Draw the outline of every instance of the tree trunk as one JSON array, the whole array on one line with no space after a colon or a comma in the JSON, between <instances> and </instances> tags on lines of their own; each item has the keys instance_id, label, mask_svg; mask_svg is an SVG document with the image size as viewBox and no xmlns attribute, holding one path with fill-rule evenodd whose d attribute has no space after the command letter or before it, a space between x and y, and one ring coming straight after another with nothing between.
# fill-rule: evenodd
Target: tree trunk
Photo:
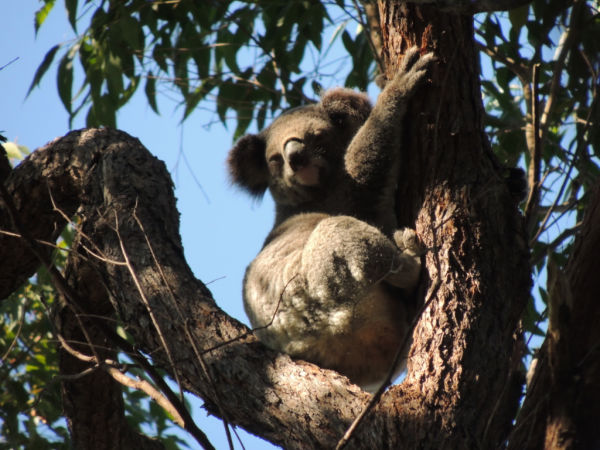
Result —
<instances>
[{"instance_id":1,"label":"tree trunk","mask_svg":"<svg viewBox=\"0 0 600 450\"><path fill-rule=\"evenodd\" d=\"M423 448L495 448L505 439L518 405L521 387L519 344L517 328L519 317L528 298L531 283L526 242L521 217L493 156L483 129L483 111L479 82L478 61L474 47L472 17L439 12L435 8L379 1L384 59L388 73L393 73L404 50L417 44L425 51L433 50L438 58L431 82L416 96L405 129L409 130L402 149L404 163L397 203L400 223L409 224L416 220L417 232L429 250L426 257L425 298L432 297L414 332L406 382L392 391L389 401L400 405L401 393L416 401L415 409L410 412L411 438ZM427 444L420 439L428 435Z\"/></svg>"}]
</instances>

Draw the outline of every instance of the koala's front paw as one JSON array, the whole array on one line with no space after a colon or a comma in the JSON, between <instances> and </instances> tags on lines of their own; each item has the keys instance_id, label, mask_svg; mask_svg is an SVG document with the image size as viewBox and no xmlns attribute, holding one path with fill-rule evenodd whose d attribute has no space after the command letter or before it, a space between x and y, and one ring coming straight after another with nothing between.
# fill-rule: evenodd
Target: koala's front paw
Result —
<instances>
[{"instance_id":1,"label":"koala's front paw","mask_svg":"<svg viewBox=\"0 0 600 450\"><path fill-rule=\"evenodd\" d=\"M396 244L400 250L404 253L408 253L417 256L424 254L424 249L414 229L406 227L395 231L393 237Z\"/></svg>"},{"instance_id":2,"label":"koala's front paw","mask_svg":"<svg viewBox=\"0 0 600 450\"><path fill-rule=\"evenodd\" d=\"M421 57L419 48L415 46L409 49L405 54L398 72L393 81L393 84L397 87L408 93L412 92L424 79L427 72L428 67L435 58L434 53L429 53Z\"/></svg>"}]
</instances>

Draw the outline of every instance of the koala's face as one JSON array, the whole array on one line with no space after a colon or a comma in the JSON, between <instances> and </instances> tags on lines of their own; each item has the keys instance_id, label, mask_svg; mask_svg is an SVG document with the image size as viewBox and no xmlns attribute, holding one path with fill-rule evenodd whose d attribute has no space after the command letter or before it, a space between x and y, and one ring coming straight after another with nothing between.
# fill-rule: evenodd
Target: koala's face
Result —
<instances>
[{"instance_id":1,"label":"koala's face","mask_svg":"<svg viewBox=\"0 0 600 450\"><path fill-rule=\"evenodd\" d=\"M269 187L276 202L287 204L299 204L309 201L316 196L322 196L343 165L344 152L352 136L356 131L356 127L351 127L340 119L336 122L317 106L307 106L287 113L275 120L262 134L266 143L265 154L269 175Z\"/></svg>"},{"instance_id":2,"label":"koala's face","mask_svg":"<svg viewBox=\"0 0 600 450\"><path fill-rule=\"evenodd\" d=\"M344 155L349 142L367 118L371 108L369 101L364 95L346 90L338 89L325 94L320 103L291 110L278 117L271 125L257 135L247 135L240 139L230 152L228 160L232 180L254 195L261 195L268 186L276 203L288 205L300 205L323 197L344 171Z\"/></svg>"}]
</instances>

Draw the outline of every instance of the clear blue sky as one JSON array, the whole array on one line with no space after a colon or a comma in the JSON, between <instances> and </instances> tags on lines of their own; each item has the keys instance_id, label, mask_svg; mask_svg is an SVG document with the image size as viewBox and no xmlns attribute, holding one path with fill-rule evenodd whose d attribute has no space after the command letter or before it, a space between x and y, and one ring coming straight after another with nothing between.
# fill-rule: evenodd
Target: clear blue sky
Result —
<instances>
[{"instance_id":1,"label":"clear blue sky","mask_svg":"<svg viewBox=\"0 0 600 450\"><path fill-rule=\"evenodd\" d=\"M246 266L255 256L272 224L274 207L268 197L261 203L254 202L228 184L224 160L232 143L233 125L227 130L217 122L207 129L203 126L216 120L216 115L205 111L199 111L191 115L184 124L180 124L181 110L175 110L176 104L163 95L159 97L160 116L156 115L147 104L142 89L118 115L118 127L139 139L154 155L166 162L176 186L177 205L181 216L181 232L187 261L197 277L207 284L219 306L236 318L248 324L243 310L241 295L242 278ZM8 139L33 150L51 140L68 132L68 117L57 94L56 83L56 63L47 73L41 85L25 98L34 73L45 54L53 45L73 38L73 33L67 21L62 0L58 2L36 38L33 23L34 13L41 3L35 1L1 0L0 15L3 19L0 29L0 67L14 59L18 59L0 71L0 89L2 101L0 128ZM199 402L193 401L193 409L199 425L218 449L228 448L221 422L213 419L205 420L206 414ZM240 433L246 449L268 448L265 442ZM74 122L74 128L84 128L84 114ZM189 168L182 157L182 151L189 162ZM199 188L190 172L203 186Z\"/></svg>"}]
</instances>

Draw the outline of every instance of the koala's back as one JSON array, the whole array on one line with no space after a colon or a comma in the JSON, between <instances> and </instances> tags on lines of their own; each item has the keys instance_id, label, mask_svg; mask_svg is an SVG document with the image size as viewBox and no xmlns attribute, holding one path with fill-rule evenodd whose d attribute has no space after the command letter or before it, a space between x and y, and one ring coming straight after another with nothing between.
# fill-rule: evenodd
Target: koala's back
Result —
<instances>
[{"instance_id":1,"label":"koala's back","mask_svg":"<svg viewBox=\"0 0 600 450\"><path fill-rule=\"evenodd\" d=\"M261 340L271 347L302 359L339 371L361 386L368 387L382 380L390 369L394 356L406 334L411 311L402 291L382 281L364 282L371 276L378 278L377 274L362 273L364 262L358 261L366 252L359 248L355 258L349 257L352 252L344 248L344 243L334 241L344 235L338 229L350 229L350 246L356 234L361 233L365 240L374 239L371 247L387 245L376 241L387 239L376 229L351 217L314 213L296 215L287 220L270 233L261 252L247 269L244 286L244 300L246 311ZM322 284L310 279L311 268L319 274ZM319 265L333 268L327 274ZM341 287L335 286L335 277L340 278ZM315 238L324 238L324 242L312 243ZM344 292L343 287L348 287L349 292ZM364 285L364 289L354 287Z\"/></svg>"}]
</instances>

